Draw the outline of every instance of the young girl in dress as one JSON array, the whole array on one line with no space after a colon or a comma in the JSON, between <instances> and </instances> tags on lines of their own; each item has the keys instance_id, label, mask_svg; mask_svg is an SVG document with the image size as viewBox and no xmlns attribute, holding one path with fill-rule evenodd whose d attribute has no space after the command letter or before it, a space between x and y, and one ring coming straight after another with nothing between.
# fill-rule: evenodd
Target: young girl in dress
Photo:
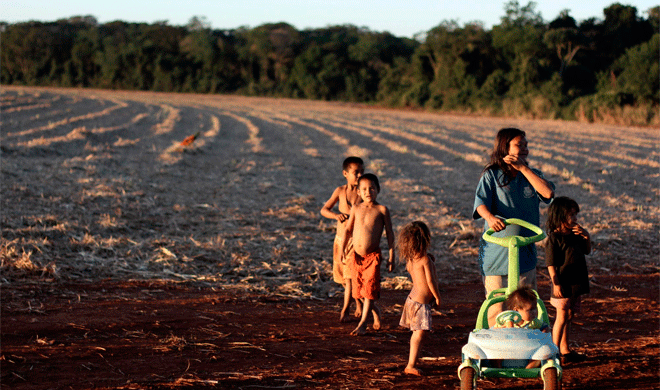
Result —
<instances>
[{"instance_id":1,"label":"young girl in dress","mask_svg":"<svg viewBox=\"0 0 660 390\"><path fill-rule=\"evenodd\" d=\"M585 255L591 252L590 233L577 222L577 215L580 209L576 201L570 198L563 196L555 198L548 209L547 229L548 233L548 242L546 246L546 263L552 283L551 297L550 302L557 310L553 331L553 341L559 348L562 364L584 360L584 356L570 350L569 343L570 328L573 317L580 310L581 295L589 293L589 280Z\"/></svg>"},{"instance_id":2,"label":"young girl in dress","mask_svg":"<svg viewBox=\"0 0 660 390\"><path fill-rule=\"evenodd\" d=\"M403 227L399 234L397 244L400 256L406 261L406 269L410 275L413 283L413 287L404 305L400 325L409 328L413 333L410 340L409 360L404 372L413 375L422 375L421 371L417 366L420 346L423 340L431 329L431 310L433 304L440 305L440 299L433 256L427 253L430 243L430 232L426 224L420 221L415 221Z\"/></svg>"}]
</instances>

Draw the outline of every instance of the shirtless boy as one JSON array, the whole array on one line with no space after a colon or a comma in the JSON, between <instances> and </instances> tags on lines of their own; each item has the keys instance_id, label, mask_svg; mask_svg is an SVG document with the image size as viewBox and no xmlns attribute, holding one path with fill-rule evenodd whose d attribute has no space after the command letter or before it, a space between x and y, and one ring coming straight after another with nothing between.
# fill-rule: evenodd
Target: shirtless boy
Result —
<instances>
[{"instance_id":1,"label":"shirtless boy","mask_svg":"<svg viewBox=\"0 0 660 390\"><path fill-rule=\"evenodd\" d=\"M352 284L350 272L346 264L339 238L346 228L346 222L348 219L352 206L362 201L357 190L358 184L358 180L364 172L364 164L362 159L358 157L348 157L343 162L342 171L347 183L336 188L331 196L327 201L320 211L321 215L327 218L336 220L336 234L333 246L333 281L344 286L344 300L342 309L340 315L340 321L343 322L347 320L347 313L350 305L351 297ZM360 300L355 299L356 305L355 316L360 318L362 311L362 304ZM348 237L347 247L350 255L353 249L352 238ZM332 210L337 203L338 207L338 214Z\"/></svg>"},{"instance_id":2,"label":"shirtless boy","mask_svg":"<svg viewBox=\"0 0 660 390\"><path fill-rule=\"evenodd\" d=\"M346 229L340 237L343 251L347 248L347 237L352 234L354 251L348 263L354 278L352 292L354 298L363 300L362 317L357 327L350 333L354 335L362 335L366 333L366 322L370 312L373 312L374 319L373 328L378 331L381 326L379 310L374 302L380 298L380 265L382 258L380 243L383 231L385 230L389 249L388 272L393 272L395 263L394 239L390 214L387 207L378 203L376 199L380 189L377 177L372 174L365 174L358 179L358 193L363 201L352 208L347 224Z\"/></svg>"}]
</instances>

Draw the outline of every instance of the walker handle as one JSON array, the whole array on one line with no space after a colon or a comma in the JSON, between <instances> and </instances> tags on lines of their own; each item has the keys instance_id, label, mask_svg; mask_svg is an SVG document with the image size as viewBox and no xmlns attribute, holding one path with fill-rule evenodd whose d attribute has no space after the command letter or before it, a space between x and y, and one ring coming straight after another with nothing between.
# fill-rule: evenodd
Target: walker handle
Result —
<instances>
[{"instance_id":1,"label":"walker handle","mask_svg":"<svg viewBox=\"0 0 660 390\"><path fill-rule=\"evenodd\" d=\"M496 232L490 227L483 235L483 239L488 242L493 243L505 247L510 247L513 241L515 242L515 246L526 246L543 240L546 236L542 229L537 226L520 219L514 218L511 218L504 220L505 225L510 225L514 224L528 229L535 233L535 236L528 237L516 236L496 237L491 235Z\"/></svg>"}]
</instances>

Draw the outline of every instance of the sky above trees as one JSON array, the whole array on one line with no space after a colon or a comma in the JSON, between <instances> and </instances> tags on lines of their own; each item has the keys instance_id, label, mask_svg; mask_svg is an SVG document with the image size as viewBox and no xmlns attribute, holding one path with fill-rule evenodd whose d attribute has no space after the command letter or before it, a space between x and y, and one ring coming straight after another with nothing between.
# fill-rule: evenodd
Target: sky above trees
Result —
<instances>
[{"instance_id":1,"label":"sky above trees","mask_svg":"<svg viewBox=\"0 0 660 390\"><path fill-rule=\"evenodd\" d=\"M505 15L505 1L490 1L484 0L460 2L453 0L380 0L376 1L334 0L321 1L303 0L274 1L270 0L221 0L217 1L201 0L180 1L176 0L161 0L157 2L142 0L91 1L86 0L24 0L22 1L0 1L0 21L11 23L30 21L53 21L81 15L92 15L101 23L119 20L127 22L150 22L165 21L174 26L186 25L193 16L204 18L212 29L233 29L241 26L254 27L267 23L285 22L300 30L347 24L382 32L387 31L396 36L412 38L415 34L426 32L443 21L454 20L460 25L476 21L483 22L485 28L489 29L498 24ZM578 21L593 18L604 19L603 9L612 4L611 0L579 2L567 0L536 1L536 9L546 22L557 18L562 10L568 9L572 17ZM632 1L621 1L621 4L635 6L642 17L647 17L646 10L659 4L657 0L636 0ZM521 1L520 5L526 5L527 1Z\"/></svg>"}]
</instances>

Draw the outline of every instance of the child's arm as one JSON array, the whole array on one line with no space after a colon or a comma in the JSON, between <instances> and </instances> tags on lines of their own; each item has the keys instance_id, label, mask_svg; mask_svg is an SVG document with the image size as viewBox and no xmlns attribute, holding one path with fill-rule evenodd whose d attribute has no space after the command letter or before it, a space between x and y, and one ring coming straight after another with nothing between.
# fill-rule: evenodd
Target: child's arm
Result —
<instances>
[{"instance_id":1,"label":"child's arm","mask_svg":"<svg viewBox=\"0 0 660 390\"><path fill-rule=\"evenodd\" d=\"M355 217L355 213L356 207L352 207L349 217L346 224L346 229L339 233L339 237L341 245L341 251L342 255L345 255L345 251L347 243L347 238L352 234L354 227Z\"/></svg>"},{"instance_id":2,"label":"child's arm","mask_svg":"<svg viewBox=\"0 0 660 390\"><path fill-rule=\"evenodd\" d=\"M552 287L553 295L558 298L564 298L561 291L561 287L559 283L559 280L558 275L554 266L548 266L548 272L552 283Z\"/></svg>"},{"instance_id":3,"label":"child's arm","mask_svg":"<svg viewBox=\"0 0 660 390\"><path fill-rule=\"evenodd\" d=\"M338 203L340 195L342 189L341 187L337 187L331 196L328 200L324 205L320 211L321 215L325 217L325 218L338 220L340 222L344 222L348 217L348 215L341 213L336 213L332 211L332 208Z\"/></svg>"},{"instance_id":4,"label":"child's arm","mask_svg":"<svg viewBox=\"0 0 660 390\"><path fill-rule=\"evenodd\" d=\"M580 225L579 224L575 224L572 229L573 233L581 237L586 241L585 250L585 254L589 254L591 251L591 241L589 232Z\"/></svg>"},{"instance_id":5,"label":"child's arm","mask_svg":"<svg viewBox=\"0 0 660 390\"><path fill-rule=\"evenodd\" d=\"M437 282L437 275L435 265L429 258L427 254L427 258L424 264L424 270L426 281L430 291L435 299L436 306L440 306L440 299L439 290Z\"/></svg>"},{"instance_id":6,"label":"child's arm","mask_svg":"<svg viewBox=\"0 0 660 390\"><path fill-rule=\"evenodd\" d=\"M395 268L395 261L394 240L394 236L391 219L389 211L387 207L385 207L384 220L384 224L389 250L388 268L388 272L393 272Z\"/></svg>"}]
</instances>

